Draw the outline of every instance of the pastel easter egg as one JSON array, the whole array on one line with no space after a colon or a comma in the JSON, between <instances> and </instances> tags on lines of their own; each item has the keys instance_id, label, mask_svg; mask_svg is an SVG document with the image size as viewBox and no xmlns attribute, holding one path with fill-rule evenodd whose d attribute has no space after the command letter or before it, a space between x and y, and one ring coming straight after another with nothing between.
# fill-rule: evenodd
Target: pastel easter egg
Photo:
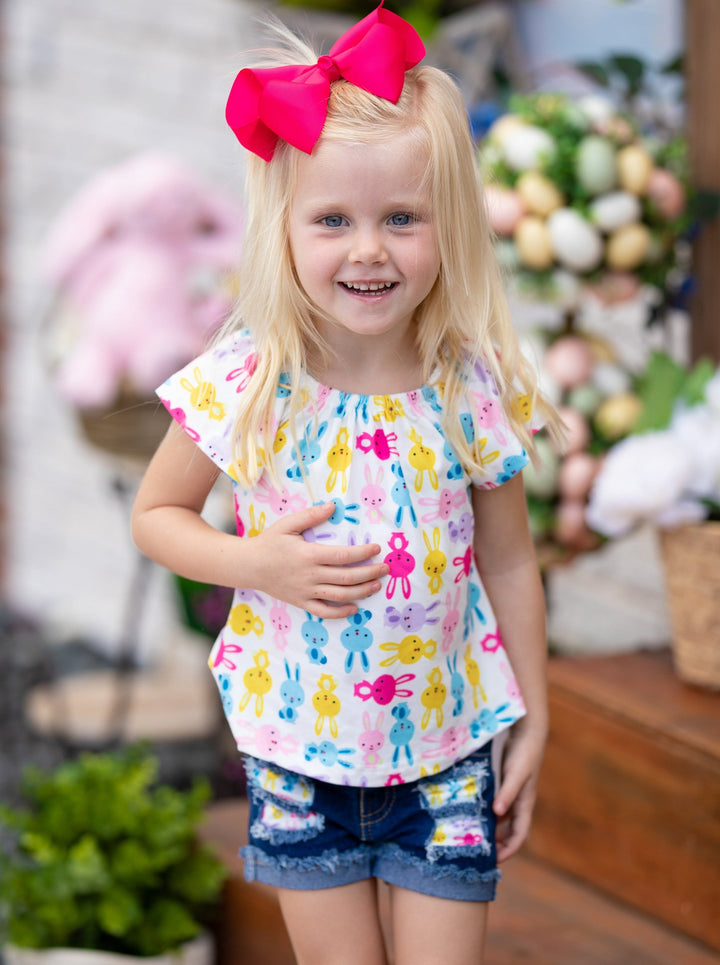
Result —
<instances>
[{"instance_id":1,"label":"pastel easter egg","mask_svg":"<svg viewBox=\"0 0 720 965\"><path fill-rule=\"evenodd\" d=\"M559 491L562 497L568 499L585 500L589 493L599 468L599 462L597 458L585 452L579 452L568 456L563 461L560 467L558 482Z\"/></svg>"},{"instance_id":2,"label":"pastel easter egg","mask_svg":"<svg viewBox=\"0 0 720 965\"><path fill-rule=\"evenodd\" d=\"M642 213L640 203L635 195L624 191L617 191L598 197L590 206L590 215L592 220L602 231L611 232L627 224L640 220Z\"/></svg>"},{"instance_id":3,"label":"pastel easter egg","mask_svg":"<svg viewBox=\"0 0 720 965\"><path fill-rule=\"evenodd\" d=\"M550 283L550 296L554 303L566 310L573 310L578 307L582 291L582 286L576 274L563 269L557 269L552 272Z\"/></svg>"},{"instance_id":4,"label":"pastel easter egg","mask_svg":"<svg viewBox=\"0 0 720 965\"><path fill-rule=\"evenodd\" d=\"M510 130L505 136L502 143L503 151L506 162L514 171L521 171L540 168L544 161L553 157L556 149L554 140L547 132L540 128L530 125L525 125Z\"/></svg>"},{"instance_id":5,"label":"pastel easter egg","mask_svg":"<svg viewBox=\"0 0 720 965\"><path fill-rule=\"evenodd\" d=\"M580 272L590 271L598 265L602 259L603 249L601 236L591 224L577 212L569 208L561 208L551 214L547 222L547 226L553 249L558 260L564 267Z\"/></svg>"},{"instance_id":6,"label":"pastel easter egg","mask_svg":"<svg viewBox=\"0 0 720 965\"><path fill-rule=\"evenodd\" d=\"M597 537L590 531L585 520L586 504L581 500L563 500L558 504L554 534L557 541L568 548L580 551L587 551L596 547L598 543Z\"/></svg>"},{"instance_id":7,"label":"pastel easter egg","mask_svg":"<svg viewBox=\"0 0 720 965\"><path fill-rule=\"evenodd\" d=\"M603 137L596 135L589 135L582 140L578 146L575 162L576 175L581 186L592 195L598 195L610 191L615 185L617 180L616 152L612 143Z\"/></svg>"},{"instance_id":8,"label":"pastel easter egg","mask_svg":"<svg viewBox=\"0 0 720 965\"><path fill-rule=\"evenodd\" d=\"M617 164L619 183L623 189L637 195L642 195L646 193L653 168L653 160L645 148L638 144L632 144L621 149L617 154Z\"/></svg>"},{"instance_id":9,"label":"pastel easter egg","mask_svg":"<svg viewBox=\"0 0 720 965\"><path fill-rule=\"evenodd\" d=\"M524 205L521 197L517 191L489 184L485 189L485 195L490 223L494 232L503 237L511 236L524 212Z\"/></svg>"},{"instance_id":10,"label":"pastel easter egg","mask_svg":"<svg viewBox=\"0 0 720 965\"><path fill-rule=\"evenodd\" d=\"M612 233L607 242L605 256L609 268L625 271L634 269L644 262L649 251L651 238L649 230L645 224L635 223L624 226Z\"/></svg>"},{"instance_id":11,"label":"pastel easter egg","mask_svg":"<svg viewBox=\"0 0 720 965\"><path fill-rule=\"evenodd\" d=\"M597 429L607 440L614 441L623 437L632 431L642 410L642 402L636 395L630 392L626 392L609 397L605 400L595 414L594 423Z\"/></svg>"},{"instance_id":12,"label":"pastel easter egg","mask_svg":"<svg viewBox=\"0 0 720 965\"><path fill-rule=\"evenodd\" d=\"M613 104L609 99L599 95L587 95L577 100L577 106L580 111L587 119L591 124L607 124L615 115L615 108Z\"/></svg>"},{"instance_id":13,"label":"pastel easter egg","mask_svg":"<svg viewBox=\"0 0 720 965\"><path fill-rule=\"evenodd\" d=\"M508 136L515 130L529 126L518 116L511 113L507 113L495 120L488 130L485 137L484 141L492 141L502 145Z\"/></svg>"},{"instance_id":14,"label":"pastel easter egg","mask_svg":"<svg viewBox=\"0 0 720 965\"><path fill-rule=\"evenodd\" d=\"M611 271L603 273L599 280L592 284L586 286L586 291L605 305L615 305L635 298L640 290L640 280L637 275L630 272Z\"/></svg>"},{"instance_id":15,"label":"pastel easter egg","mask_svg":"<svg viewBox=\"0 0 720 965\"><path fill-rule=\"evenodd\" d=\"M673 173L663 169L653 168L647 186L647 195L657 208L663 218L670 221L676 219L684 212L686 205L685 188Z\"/></svg>"},{"instance_id":16,"label":"pastel easter egg","mask_svg":"<svg viewBox=\"0 0 720 965\"><path fill-rule=\"evenodd\" d=\"M535 216L526 215L519 222L514 233L514 239L520 261L526 266L535 270L544 270L553 264L553 248L546 224L543 220Z\"/></svg>"},{"instance_id":17,"label":"pastel easter egg","mask_svg":"<svg viewBox=\"0 0 720 965\"><path fill-rule=\"evenodd\" d=\"M603 397L598 388L590 382L575 386L570 392L567 400L569 406L589 418L593 415L600 405Z\"/></svg>"},{"instance_id":18,"label":"pastel easter egg","mask_svg":"<svg viewBox=\"0 0 720 965\"><path fill-rule=\"evenodd\" d=\"M525 489L528 494L537 498L546 500L552 498L557 491L559 464L559 458L545 437L539 436L535 441L538 457L538 465L528 464L523 471L523 478Z\"/></svg>"},{"instance_id":19,"label":"pastel easter egg","mask_svg":"<svg viewBox=\"0 0 720 965\"><path fill-rule=\"evenodd\" d=\"M496 242L494 248L496 257L499 264L504 270L513 273L519 269L520 263L516 247L513 241L509 239L501 239Z\"/></svg>"},{"instance_id":20,"label":"pastel easter egg","mask_svg":"<svg viewBox=\"0 0 720 965\"><path fill-rule=\"evenodd\" d=\"M621 366L608 361L601 361L595 367L592 376L593 383L604 396L618 395L628 391L631 384L631 377Z\"/></svg>"},{"instance_id":21,"label":"pastel easter egg","mask_svg":"<svg viewBox=\"0 0 720 965\"><path fill-rule=\"evenodd\" d=\"M585 416L568 406L558 406L558 413L566 428L566 455L585 450L590 440L590 426Z\"/></svg>"},{"instance_id":22,"label":"pastel easter egg","mask_svg":"<svg viewBox=\"0 0 720 965\"><path fill-rule=\"evenodd\" d=\"M521 198L525 208L529 213L536 214L542 217L546 217L564 204L564 199L562 194L551 180L537 171L525 171L517 181L516 189Z\"/></svg>"},{"instance_id":23,"label":"pastel easter egg","mask_svg":"<svg viewBox=\"0 0 720 965\"><path fill-rule=\"evenodd\" d=\"M574 335L567 335L559 338L548 348L544 360L544 365L551 377L563 388L569 389L588 380L594 367L594 359L592 351L588 344L582 337Z\"/></svg>"}]
</instances>

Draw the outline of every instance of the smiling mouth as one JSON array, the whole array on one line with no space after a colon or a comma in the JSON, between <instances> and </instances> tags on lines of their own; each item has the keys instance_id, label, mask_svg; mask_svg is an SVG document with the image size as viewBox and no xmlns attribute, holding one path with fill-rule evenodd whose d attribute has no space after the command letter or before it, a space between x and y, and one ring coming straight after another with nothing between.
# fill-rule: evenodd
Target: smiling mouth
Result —
<instances>
[{"instance_id":1,"label":"smiling mouth","mask_svg":"<svg viewBox=\"0 0 720 965\"><path fill-rule=\"evenodd\" d=\"M392 290L397 286L397 282L360 282L356 283L346 282L340 282L340 285L347 291L351 293L367 297L377 297L385 294Z\"/></svg>"}]
</instances>

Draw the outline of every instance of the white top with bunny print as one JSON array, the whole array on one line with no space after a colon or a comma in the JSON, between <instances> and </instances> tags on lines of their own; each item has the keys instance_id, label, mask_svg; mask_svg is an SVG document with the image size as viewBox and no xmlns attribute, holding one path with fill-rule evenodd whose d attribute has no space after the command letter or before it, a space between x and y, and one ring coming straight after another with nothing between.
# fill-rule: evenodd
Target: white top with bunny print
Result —
<instances>
[{"instance_id":1,"label":"white top with bunny print","mask_svg":"<svg viewBox=\"0 0 720 965\"><path fill-rule=\"evenodd\" d=\"M528 463L526 454L504 418L493 379L481 364L469 373L465 409L459 417L467 438L476 442L488 474L475 480L460 466L441 429L442 386L436 385L393 397L350 394L323 386L306 375L301 389L305 403L292 440L287 376L278 381L273 444L280 489L263 476L253 491L245 491L236 481L231 440L238 400L254 372L257 357L248 332L240 332L193 361L157 389L162 402L199 447L233 479L237 533L250 540L287 513L332 500L337 508L325 524L305 533L305 539L336 544L379 543L390 570L381 591L361 603L357 615L329 621L252 590L237 588L227 622L214 645L209 660L238 749L300 774L333 783L372 786L406 782L447 768L523 716L524 706L474 561L471 484L490 489L510 479Z\"/></svg>"}]
</instances>

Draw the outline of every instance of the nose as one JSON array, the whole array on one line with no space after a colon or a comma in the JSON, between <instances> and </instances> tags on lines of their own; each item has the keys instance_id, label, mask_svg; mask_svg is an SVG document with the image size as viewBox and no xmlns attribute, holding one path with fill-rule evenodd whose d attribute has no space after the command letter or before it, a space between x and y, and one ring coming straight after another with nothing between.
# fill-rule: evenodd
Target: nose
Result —
<instances>
[{"instance_id":1,"label":"nose","mask_svg":"<svg viewBox=\"0 0 720 965\"><path fill-rule=\"evenodd\" d=\"M360 227L354 233L348 258L351 263L371 265L376 264L383 264L387 262L388 258L383 239L382 232L374 226Z\"/></svg>"}]
</instances>

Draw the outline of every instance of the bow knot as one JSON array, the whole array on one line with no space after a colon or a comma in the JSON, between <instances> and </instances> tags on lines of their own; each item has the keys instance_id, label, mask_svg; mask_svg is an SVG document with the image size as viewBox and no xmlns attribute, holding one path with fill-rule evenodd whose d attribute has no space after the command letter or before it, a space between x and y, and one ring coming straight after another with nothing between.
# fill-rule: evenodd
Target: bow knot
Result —
<instances>
[{"instance_id":1,"label":"bow knot","mask_svg":"<svg viewBox=\"0 0 720 965\"><path fill-rule=\"evenodd\" d=\"M341 78L341 72L339 67L333 59L333 58L327 55L323 55L319 59L316 66L327 78L328 82L331 83Z\"/></svg>"},{"instance_id":2,"label":"bow knot","mask_svg":"<svg viewBox=\"0 0 720 965\"><path fill-rule=\"evenodd\" d=\"M384 9L382 4L339 38L328 54L321 56L315 65L282 66L273 68L245 68L237 75L228 98L225 118L242 145L268 162L272 157L279 139L309 154L319 138L325 122L331 83L341 78L374 95L396 103L403 89L405 72L419 63L425 53L424 45L414 28L399 16Z\"/></svg>"}]
</instances>

